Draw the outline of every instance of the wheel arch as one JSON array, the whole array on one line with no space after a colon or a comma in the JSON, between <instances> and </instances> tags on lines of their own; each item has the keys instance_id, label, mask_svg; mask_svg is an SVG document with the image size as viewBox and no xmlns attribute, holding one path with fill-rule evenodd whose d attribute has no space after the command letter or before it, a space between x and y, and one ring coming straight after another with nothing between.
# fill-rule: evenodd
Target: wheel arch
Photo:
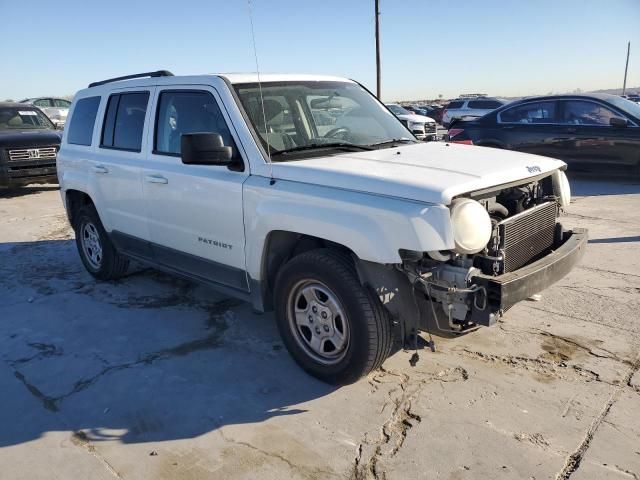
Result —
<instances>
[{"instance_id":1,"label":"wheel arch","mask_svg":"<svg viewBox=\"0 0 640 480\"><path fill-rule=\"evenodd\" d=\"M260 288L261 305L253 305L260 310L267 311L273 310L273 297L275 280L280 269L290 260L296 256L308 251L323 248L340 251L352 258L357 260L357 255L348 247L325 238L284 230L273 230L267 235L263 247L259 282L253 282L252 288Z\"/></svg>"},{"instance_id":2,"label":"wheel arch","mask_svg":"<svg viewBox=\"0 0 640 480\"><path fill-rule=\"evenodd\" d=\"M64 196L65 206L68 219L72 226L73 226L78 211L85 205L96 205L90 195L83 191L75 189L66 189Z\"/></svg>"}]
</instances>

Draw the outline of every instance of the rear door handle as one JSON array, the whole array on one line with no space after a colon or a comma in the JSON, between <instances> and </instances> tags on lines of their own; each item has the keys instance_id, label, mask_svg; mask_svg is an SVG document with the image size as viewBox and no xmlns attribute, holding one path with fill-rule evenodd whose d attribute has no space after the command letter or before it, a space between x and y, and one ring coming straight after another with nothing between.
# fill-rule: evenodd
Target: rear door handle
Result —
<instances>
[{"instance_id":1,"label":"rear door handle","mask_svg":"<svg viewBox=\"0 0 640 480\"><path fill-rule=\"evenodd\" d=\"M149 175L145 176L145 181L149 183L164 184L168 184L168 179L160 175Z\"/></svg>"},{"instance_id":2,"label":"rear door handle","mask_svg":"<svg viewBox=\"0 0 640 480\"><path fill-rule=\"evenodd\" d=\"M569 127L568 129L567 127L565 131L568 133L576 133L577 131L577 129L573 127Z\"/></svg>"},{"instance_id":3,"label":"rear door handle","mask_svg":"<svg viewBox=\"0 0 640 480\"><path fill-rule=\"evenodd\" d=\"M515 127L512 125L506 125L501 128L504 130L513 130Z\"/></svg>"},{"instance_id":4,"label":"rear door handle","mask_svg":"<svg viewBox=\"0 0 640 480\"><path fill-rule=\"evenodd\" d=\"M93 166L92 169L93 172L99 174L106 174L109 172L107 168L101 165L96 165L98 166Z\"/></svg>"}]
</instances>

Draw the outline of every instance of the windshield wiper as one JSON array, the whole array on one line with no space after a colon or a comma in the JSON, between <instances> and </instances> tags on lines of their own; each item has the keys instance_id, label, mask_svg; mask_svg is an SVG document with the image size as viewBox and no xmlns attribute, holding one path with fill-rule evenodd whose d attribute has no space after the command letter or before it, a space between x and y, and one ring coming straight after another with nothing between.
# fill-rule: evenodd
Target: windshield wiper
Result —
<instances>
[{"instance_id":1,"label":"windshield wiper","mask_svg":"<svg viewBox=\"0 0 640 480\"><path fill-rule=\"evenodd\" d=\"M400 139L395 139L387 140L382 142L374 143L367 146L372 147L378 147L386 145L390 145L402 142L415 143L416 143L416 141L408 138L398 138Z\"/></svg>"},{"instance_id":2,"label":"windshield wiper","mask_svg":"<svg viewBox=\"0 0 640 480\"><path fill-rule=\"evenodd\" d=\"M272 153L272 156L283 155L317 149L332 149L341 148L362 151L369 151L374 149L370 146L366 145L360 145L344 142L335 142L331 143L314 143L277 151Z\"/></svg>"}]
</instances>

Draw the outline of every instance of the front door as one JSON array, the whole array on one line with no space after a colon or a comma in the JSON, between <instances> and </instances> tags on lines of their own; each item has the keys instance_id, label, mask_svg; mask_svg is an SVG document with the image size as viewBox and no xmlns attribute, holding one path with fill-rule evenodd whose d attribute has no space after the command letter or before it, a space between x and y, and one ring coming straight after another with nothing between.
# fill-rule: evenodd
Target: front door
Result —
<instances>
[{"instance_id":1,"label":"front door","mask_svg":"<svg viewBox=\"0 0 640 480\"><path fill-rule=\"evenodd\" d=\"M609 124L612 117L627 118L601 103L585 99L560 101L561 124L566 134L566 139L564 147L567 163L586 166L594 164L605 165L635 165L640 157L638 153L640 145L640 139L633 126L623 127L616 127Z\"/></svg>"},{"instance_id":2,"label":"front door","mask_svg":"<svg viewBox=\"0 0 640 480\"><path fill-rule=\"evenodd\" d=\"M201 132L220 133L226 146L232 146L234 155L242 163L243 153L235 131L215 89L207 86L174 86L157 89L154 115L155 123L149 131L149 149L142 174L143 188L149 219L149 226L154 256L158 263L184 273L242 291L248 291L248 283L245 271L243 207L243 184L249 174L248 162L244 161L244 169L207 165L188 165L181 162L181 134Z\"/></svg>"}]
</instances>

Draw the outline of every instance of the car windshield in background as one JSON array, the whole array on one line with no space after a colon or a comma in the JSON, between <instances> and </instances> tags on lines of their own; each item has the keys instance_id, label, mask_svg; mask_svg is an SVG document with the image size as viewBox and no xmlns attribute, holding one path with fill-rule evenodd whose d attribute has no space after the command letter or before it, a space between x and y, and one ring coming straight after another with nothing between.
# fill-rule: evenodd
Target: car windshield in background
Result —
<instances>
[{"instance_id":1,"label":"car windshield in background","mask_svg":"<svg viewBox=\"0 0 640 480\"><path fill-rule=\"evenodd\" d=\"M47 117L40 111L33 109L17 107L4 107L0 109L0 130L19 129L54 129L55 127Z\"/></svg>"},{"instance_id":2,"label":"car windshield in background","mask_svg":"<svg viewBox=\"0 0 640 480\"><path fill-rule=\"evenodd\" d=\"M613 105L623 110L631 115L640 121L640 104L636 103L633 101L620 97L613 97L607 100Z\"/></svg>"},{"instance_id":3,"label":"car windshield in background","mask_svg":"<svg viewBox=\"0 0 640 480\"><path fill-rule=\"evenodd\" d=\"M414 113L398 105L392 105L394 104L390 105L387 105L387 108L396 115L410 115Z\"/></svg>"},{"instance_id":4,"label":"car windshield in background","mask_svg":"<svg viewBox=\"0 0 640 480\"><path fill-rule=\"evenodd\" d=\"M298 153L306 156L313 155L315 151L324 155L328 149L366 149L363 147L389 145L396 141L417 141L403 125L368 92L355 83L324 81L285 81L262 84L262 105L259 86L255 83L235 85L235 89L245 110L265 149L282 161L290 159L285 153Z\"/></svg>"}]
</instances>

